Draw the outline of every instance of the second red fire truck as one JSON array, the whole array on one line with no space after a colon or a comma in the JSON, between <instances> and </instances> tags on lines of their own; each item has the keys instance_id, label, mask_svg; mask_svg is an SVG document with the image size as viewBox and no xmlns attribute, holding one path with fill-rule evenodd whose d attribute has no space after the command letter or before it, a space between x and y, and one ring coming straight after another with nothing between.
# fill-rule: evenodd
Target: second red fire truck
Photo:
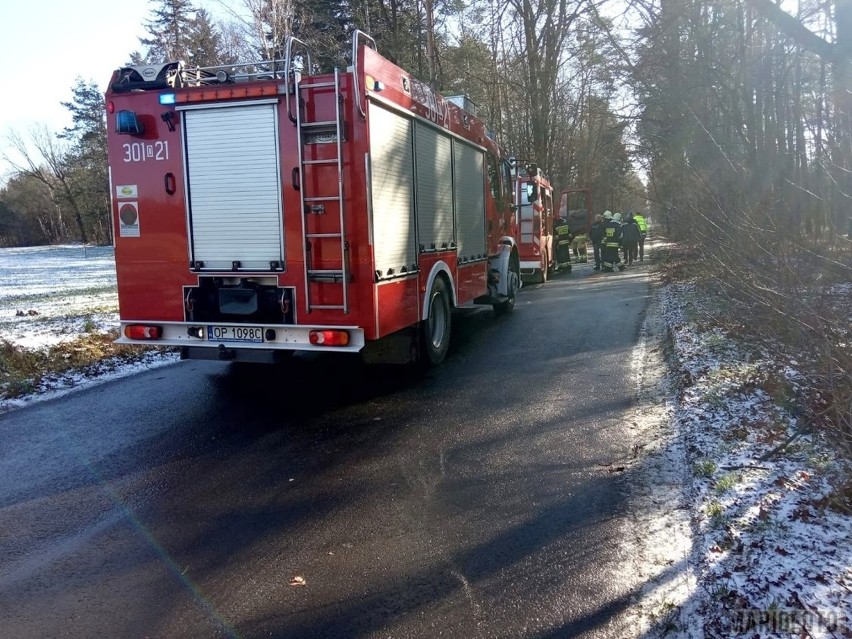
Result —
<instances>
[{"instance_id":1,"label":"second red fire truck","mask_svg":"<svg viewBox=\"0 0 852 639\"><path fill-rule=\"evenodd\" d=\"M296 350L362 352L368 361L443 361L449 346L452 308L489 303L498 313L512 310L520 284L521 262L516 244L510 166L476 114L474 105L463 97L447 99L377 53L372 38L357 30L352 37L352 67L316 75L307 46L291 37L284 59L191 70L176 62L117 69L107 92L110 173L122 342L179 346L183 357L272 362Z\"/></svg>"},{"instance_id":2,"label":"second red fire truck","mask_svg":"<svg viewBox=\"0 0 852 639\"><path fill-rule=\"evenodd\" d=\"M553 189L546 177L536 165L532 164L525 167L518 167L515 191L516 219L518 229L517 244L520 260L521 275L524 280L534 283L546 282L552 266L554 257L553 246Z\"/></svg>"}]
</instances>

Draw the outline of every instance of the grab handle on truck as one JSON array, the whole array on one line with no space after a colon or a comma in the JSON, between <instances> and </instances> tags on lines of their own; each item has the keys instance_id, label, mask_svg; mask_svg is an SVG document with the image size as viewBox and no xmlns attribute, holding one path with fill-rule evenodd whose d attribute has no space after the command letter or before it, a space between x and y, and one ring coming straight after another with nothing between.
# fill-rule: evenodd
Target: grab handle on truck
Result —
<instances>
[{"instance_id":1,"label":"grab handle on truck","mask_svg":"<svg viewBox=\"0 0 852 639\"><path fill-rule=\"evenodd\" d=\"M377 50L376 42L373 38L361 30L356 29L353 31L352 44L352 69L354 81L354 91L356 104L361 116L366 118L366 113L361 103L361 99L358 80L357 56L359 36L365 40L365 44L373 43L371 48Z\"/></svg>"},{"instance_id":2,"label":"grab handle on truck","mask_svg":"<svg viewBox=\"0 0 852 639\"><path fill-rule=\"evenodd\" d=\"M166 193L170 195L174 195L176 191L176 181L175 176L172 172L167 172L164 177L164 186Z\"/></svg>"},{"instance_id":3,"label":"grab handle on truck","mask_svg":"<svg viewBox=\"0 0 852 639\"><path fill-rule=\"evenodd\" d=\"M313 68L310 49L306 43L291 35L287 40L285 54L285 99L289 118L295 124L297 120L291 109L290 102L290 83L292 79L296 102L296 108L299 108L299 94L298 89L299 81L293 69L293 53L294 45L298 47L302 47L303 53L303 62L307 62L302 68L306 75L311 75Z\"/></svg>"}]
</instances>

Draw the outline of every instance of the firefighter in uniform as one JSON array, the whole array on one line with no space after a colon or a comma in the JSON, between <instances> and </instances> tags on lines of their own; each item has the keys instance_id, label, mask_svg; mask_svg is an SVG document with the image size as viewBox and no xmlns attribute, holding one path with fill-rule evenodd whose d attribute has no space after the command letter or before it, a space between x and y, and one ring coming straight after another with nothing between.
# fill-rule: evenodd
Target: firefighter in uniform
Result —
<instances>
[{"instance_id":1,"label":"firefighter in uniform","mask_svg":"<svg viewBox=\"0 0 852 639\"><path fill-rule=\"evenodd\" d=\"M612 272L617 265L619 271L624 271L624 266L621 262L619 251L621 244L621 215L617 213L614 216L608 211L604 213L605 222L604 227L604 236L602 244L602 270L605 272Z\"/></svg>"},{"instance_id":2,"label":"firefighter in uniform","mask_svg":"<svg viewBox=\"0 0 852 639\"><path fill-rule=\"evenodd\" d=\"M565 270L570 273L572 270L570 247L571 249L572 236L568 220L558 217L554 219L554 256L557 270Z\"/></svg>"},{"instance_id":3,"label":"firefighter in uniform","mask_svg":"<svg viewBox=\"0 0 852 639\"><path fill-rule=\"evenodd\" d=\"M593 254L595 263L594 270L598 272L601 268L601 249L604 233L604 215L611 214L609 210L603 215L596 213L589 235L593 248Z\"/></svg>"},{"instance_id":4,"label":"firefighter in uniform","mask_svg":"<svg viewBox=\"0 0 852 639\"><path fill-rule=\"evenodd\" d=\"M640 236L638 248L639 261L644 261L644 245L647 234L647 223L643 215L636 212L633 217L639 228L640 232Z\"/></svg>"},{"instance_id":5,"label":"firefighter in uniform","mask_svg":"<svg viewBox=\"0 0 852 639\"><path fill-rule=\"evenodd\" d=\"M572 248L575 260L578 263L587 263L587 237L585 233L580 233L573 238L572 244Z\"/></svg>"},{"instance_id":6,"label":"firefighter in uniform","mask_svg":"<svg viewBox=\"0 0 852 639\"><path fill-rule=\"evenodd\" d=\"M638 260L637 253L637 249L640 238L640 231L638 226L632 213L628 213L625 221L622 226L622 241L624 256L624 261L628 266L632 266L633 262Z\"/></svg>"}]
</instances>

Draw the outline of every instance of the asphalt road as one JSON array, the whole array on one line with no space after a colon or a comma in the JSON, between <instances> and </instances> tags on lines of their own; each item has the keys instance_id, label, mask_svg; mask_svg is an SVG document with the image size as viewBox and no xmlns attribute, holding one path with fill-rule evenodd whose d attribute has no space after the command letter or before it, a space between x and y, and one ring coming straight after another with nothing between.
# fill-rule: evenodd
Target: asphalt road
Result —
<instances>
[{"instance_id":1,"label":"asphalt road","mask_svg":"<svg viewBox=\"0 0 852 639\"><path fill-rule=\"evenodd\" d=\"M650 293L646 265L620 274L594 274L585 264L570 275L523 290L513 315L497 318L488 309L454 317L452 347L446 364L423 375L395 368L366 368L349 359L298 357L284 369L244 368L213 362L184 362L0 416L0 636L18 637L622 637L630 633L619 620L632 595L620 572L619 546L628 505L624 476L612 468L630 454L625 416L633 396L628 364Z\"/></svg>"}]
</instances>

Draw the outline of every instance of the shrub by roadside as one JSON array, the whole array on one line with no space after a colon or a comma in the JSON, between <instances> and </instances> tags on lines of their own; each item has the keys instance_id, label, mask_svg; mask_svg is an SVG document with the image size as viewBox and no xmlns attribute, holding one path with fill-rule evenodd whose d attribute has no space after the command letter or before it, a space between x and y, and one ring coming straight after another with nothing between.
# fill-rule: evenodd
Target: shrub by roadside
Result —
<instances>
[{"instance_id":1,"label":"shrub by roadside","mask_svg":"<svg viewBox=\"0 0 852 639\"><path fill-rule=\"evenodd\" d=\"M36 349L26 348L0 338L0 400L17 398L58 387L74 386L74 379L99 376L126 364L141 362L152 357L152 351L135 346L121 345L113 343L118 335L116 331L84 333L56 344Z\"/></svg>"},{"instance_id":2,"label":"shrub by roadside","mask_svg":"<svg viewBox=\"0 0 852 639\"><path fill-rule=\"evenodd\" d=\"M802 328L797 318L770 333L765 325L755 324L750 308L733 302L726 289L681 257L691 254L672 246L663 273L662 307L670 339L670 362L675 377L677 397L673 425L691 473L684 492L692 514L693 544L692 558L699 585L695 599L682 608L701 612L705 636L776 636L779 628L804 637L852 637L852 511L852 468L844 422L849 413L837 398L847 391L842 367L827 379L821 355L829 351L838 363L846 347L843 341L815 353L808 343L788 339ZM822 320L829 327L834 317L827 313ZM845 300L831 300L842 307Z\"/></svg>"}]
</instances>

